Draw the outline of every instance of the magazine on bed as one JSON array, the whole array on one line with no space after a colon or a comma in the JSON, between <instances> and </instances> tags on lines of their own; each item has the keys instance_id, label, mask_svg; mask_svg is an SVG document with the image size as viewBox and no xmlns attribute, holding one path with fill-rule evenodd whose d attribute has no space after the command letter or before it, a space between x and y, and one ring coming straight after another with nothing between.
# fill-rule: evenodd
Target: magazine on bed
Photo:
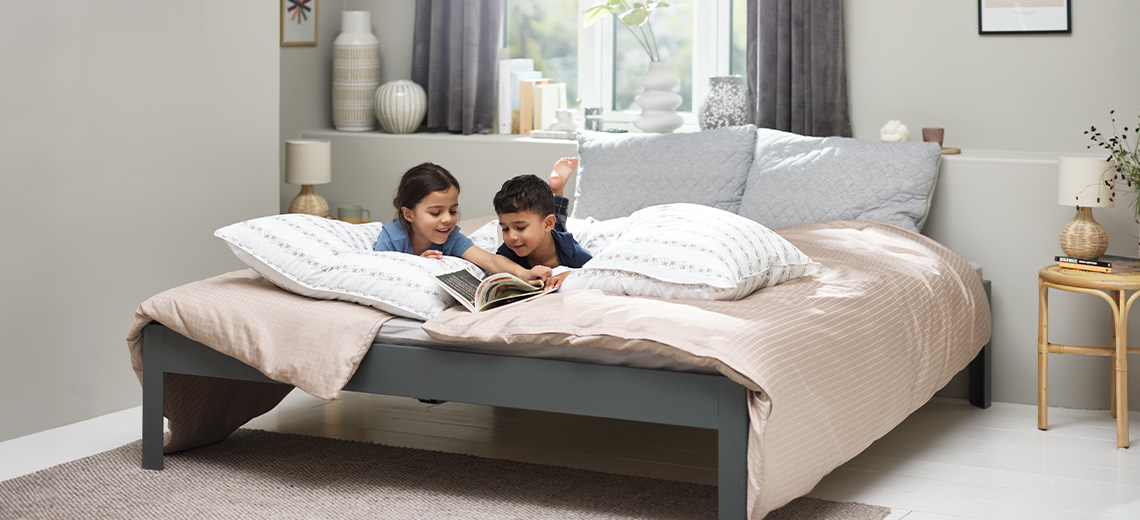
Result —
<instances>
[{"instance_id":1,"label":"magazine on bed","mask_svg":"<svg viewBox=\"0 0 1140 520\"><path fill-rule=\"evenodd\" d=\"M540 286L535 286L509 273L502 273L483 276L481 270L461 267L434 275L441 286L469 310L473 312L478 312L510 303L540 296L557 290L545 290Z\"/></svg>"}]
</instances>

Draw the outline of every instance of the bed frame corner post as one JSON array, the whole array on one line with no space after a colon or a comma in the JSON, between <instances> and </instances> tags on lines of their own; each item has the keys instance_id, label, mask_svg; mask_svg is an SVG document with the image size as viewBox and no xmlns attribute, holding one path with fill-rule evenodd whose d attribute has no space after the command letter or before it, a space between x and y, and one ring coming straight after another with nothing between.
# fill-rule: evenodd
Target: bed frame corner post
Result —
<instances>
[{"instance_id":1,"label":"bed frame corner post","mask_svg":"<svg viewBox=\"0 0 1140 520\"><path fill-rule=\"evenodd\" d=\"M991 334L991 341L987 342L969 365L969 400L972 405L979 408L985 409L991 407L992 367L991 359L992 353L992 331ZM991 282L987 280L982 282L986 293L987 299L991 306L991 317L992 311Z\"/></svg>"},{"instance_id":2,"label":"bed frame corner post","mask_svg":"<svg viewBox=\"0 0 1140 520\"><path fill-rule=\"evenodd\" d=\"M163 404L163 336L166 328L153 323L145 326L143 341L142 452L142 469L163 470L164 413Z\"/></svg>"},{"instance_id":3,"label":"bed frame corner post","mask_svg":"<svg viewBox=\"0 0 1140 520\"><path fill-rule=\"evenodd\" d=\"M723 520L738 520L745 519L747 515L747 452L749 432L748 389L726 378L720 382L719 391L718 452L718 519Z\"/></svg>"}]
</instances>

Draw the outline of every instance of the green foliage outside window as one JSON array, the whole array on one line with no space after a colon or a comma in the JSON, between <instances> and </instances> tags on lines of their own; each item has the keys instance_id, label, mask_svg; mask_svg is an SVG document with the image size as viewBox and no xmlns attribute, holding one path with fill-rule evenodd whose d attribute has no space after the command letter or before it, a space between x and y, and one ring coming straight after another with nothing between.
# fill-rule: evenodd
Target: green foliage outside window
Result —
<instances>
[{"instance_id":1,"label":"green foliage outside window","mask_svg":"<svg viewBox=\"0 0 1140 520\"><path fill-rule=\"evenodd\" d=\"M579 4L577 0L505 0L505 42L510 58L532 58L535 63L535 70L542 71L543 76L567 85L567 100L572 106L578 95L578 36ZM694 78L692 72L693 48L692 10L709 8L707 4L684 0L672 0L667 7L654 10L652 14L652 27L660 57L681 80L679 93L683 100L677 112L693 112L696 108L692 95ZM635 80L648 70L649 61L644 46L636 40L630 32L611 16L602 20L604 30L612 30L615 39L613 81L613 106L608 108L615 111L638 110L633 101L640 89ZM746 0L731 0L730 73L744 75L746 44ZM704 83L707 78L695 78Z\"/></svg>"},{"instance_id":2,"label":"green foliage outside window","mask_svg":"<svg viewBox=\"0 0 1140 520\"><path fill-rule=\"evenodd\" d=\"M506 15L506 44L511 58L530 58L534 60L535 70L543 72L543 77L550 78L557 83L567 83L567 102L572 106L578 96L577 57L578 52L577 37L578 2L574 0L507 0Z\"/></svg>"}]
</instances>

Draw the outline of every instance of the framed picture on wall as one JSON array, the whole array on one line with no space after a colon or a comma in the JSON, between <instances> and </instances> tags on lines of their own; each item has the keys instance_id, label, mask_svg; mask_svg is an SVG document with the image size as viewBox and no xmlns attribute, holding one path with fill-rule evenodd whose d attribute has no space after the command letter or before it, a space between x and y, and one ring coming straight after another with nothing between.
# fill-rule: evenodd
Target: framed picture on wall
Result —
<instances>
[{"instance_id":1,"label":"framed picture on wall","mask_svg":"<svg viewBox=\"0 0 1140 520\"><path fill-rule=\"evenodd\" d=\"M281 26L281 46L315 46L317 42L317 36L318 0L281 0L281 12L280 16Z\"/></svg>"},{"instance_id":2,"label":"framed picture on wall","mask_svg":"<svg viewBox=\"0 0 1140 520\"><path fill-rule=\"evenodd\" d=\"M1014 34L1037 33L1071 33L1071 6L1069 0L979 0L979 34Z\"/></svg>"}]
</instances>

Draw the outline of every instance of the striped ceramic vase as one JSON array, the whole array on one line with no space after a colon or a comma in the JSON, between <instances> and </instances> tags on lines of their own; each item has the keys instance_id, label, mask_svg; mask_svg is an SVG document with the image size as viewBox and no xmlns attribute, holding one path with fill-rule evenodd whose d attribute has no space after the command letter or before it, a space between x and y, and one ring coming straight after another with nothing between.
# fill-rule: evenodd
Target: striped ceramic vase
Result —
<instances>
[{"instance_id":1,"label":"striped ceramic vase","mask_svg":"<svg viewBox=\"0 0 1140 520\"><path fill-rule=\"evenodd\" d=\"M370 11L343 11L342 16L342 31L334 41L333 62L333 121L336 129L342 131L367 131L375 129L375 107L374 94L380 83L380 60L378 39L371 32Z\"/></svg>"},{"instance_id":2,"label":"striped ceramic vase","mask_svg":"<svg viewBox=\"0 0 1140 520\"><path fill-rule=\"evenodd\" d=\"M375 95L376 115L383 129L387 132L395 134L405 134L415 132L422 122L426 112L426 94L423 88L415 82L408 80L397 80L386 83L377 90Z\"/></svg>"}]
</instances>

